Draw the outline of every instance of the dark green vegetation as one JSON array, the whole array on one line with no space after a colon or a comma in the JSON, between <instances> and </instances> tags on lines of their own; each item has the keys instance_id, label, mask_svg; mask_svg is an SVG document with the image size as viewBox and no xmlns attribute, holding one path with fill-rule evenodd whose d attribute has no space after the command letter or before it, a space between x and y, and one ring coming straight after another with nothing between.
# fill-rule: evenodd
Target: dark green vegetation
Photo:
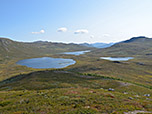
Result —
<instances>
[{"instance_id":1,"label":"dark green vegetation","mask_svg":"<svg viewBox=\"0 0 152 114\"><path fill-rule=\"evenodd\" d=\"M57 70L55 71L39 71L24 75L20 75L5 81L1 82L0 93L1 98L0 101L0 113L7 114L17 113L18 114L27 113L27 114L31 113L42 114L42 113L46 114L50 113L57 114L62 114L66 113L75 114L84 114L105 113L110 113L115 112L120 113L131 110L145 110L152 111L152 101L151 97L145 97L144 94L152 94L152 91L146 88L134 85L135 84L125 83L116 79L108 79L103 77L97 76L92 76L76 74L70 72ZM116 91L108 91L108 88L114 88Z\"/></svg>"},{"instance_id":2,"label":"dark green vegetation","mask_svg":"<svg viewBox=\"0 0 152 114\"><path fill-rule=\"evenodd\" d=\"M31 114L46 114L50 113L55 114L61 113L65 114L68 113L73 114L116 113L120 113L137 110L141 110L152 111L152 97L147 97L143 95L148 94L152 94L152 53L151 55L152 47L152 39L147 38L143 37L136 37L129 40L116 44L111 47L103 49L90 48L93 51L79 56L59 54L58 53L66 51L71 51L88 50L89 48L81 46L72 44L65 44L45 42L23 43L19 42L15 42L8 39L1 39L0 58L1 58L0 65L0 109L0 113L5 114L20 114L24 113ZM56 70L54 69L36 69L28 68L24 66L16 65L15 62L22 59L36 57L41 57L43 56L58 57L65 58L69 58L73 59L78 62L76 64L63 69ZM120 57L127 56L134 57L136 58L125 62L111 61L103 60L99 58L104 56ZM116 91L108 91L108 88L112 88ZM3 40L6 40L5 44Z\"/></svg>"}]
</instances>

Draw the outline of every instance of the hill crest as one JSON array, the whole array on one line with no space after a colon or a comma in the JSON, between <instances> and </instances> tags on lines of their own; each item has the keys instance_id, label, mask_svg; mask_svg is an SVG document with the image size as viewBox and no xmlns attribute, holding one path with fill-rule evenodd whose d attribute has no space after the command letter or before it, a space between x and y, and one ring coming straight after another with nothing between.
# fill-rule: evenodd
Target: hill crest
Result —
<instances>
[{"instance_id":1,"label":"hill crest","mask_svg":"<svg viewBox=\"0 0 152 114\"><path fill-rule=\"evenodd\" d=\"M136 37L133 37L128 40L126 40L119 43L125 43L138 42L143 42L149 40L151 40L152 42L152 39L144 36L140 36Z\"/></svg>"}]
</instances>

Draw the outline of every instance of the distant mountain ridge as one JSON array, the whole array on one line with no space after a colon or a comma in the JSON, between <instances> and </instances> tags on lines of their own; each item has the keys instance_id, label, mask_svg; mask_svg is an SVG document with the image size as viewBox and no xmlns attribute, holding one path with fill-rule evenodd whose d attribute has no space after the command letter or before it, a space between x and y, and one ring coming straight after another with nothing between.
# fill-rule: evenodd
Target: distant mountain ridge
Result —
<instances>
[{"instance_id":1,"label":"distant mountain ridge","mask_svg":"<svg viewBox=\"0 0 152 114\"><path fill-rule=\"evenodd\" d=\"M102 48L106 48L111 46L115 44L116 43L90 43L92 44L86 43L81 43L83 44L79 44L81 45L89 47Z\"/></svg>"},{"instance_id":2,"label":"distant mountain ridge","mask_svg":"<svg viewBox=\"0 0 152 114\"><path fill-rule=\"evenodd\" d=\"M96 49L94 48L94 51L90 53L98 55L117 56L128 56L139 55L143 55L147 56L148 55L152 55L152 38L149 38L144 36L140 36L138 37L134 37L128 40L123 41L118 43L112 44L108 44L112 46L104 48L102 47L105 47L103 43L87 44L87 43L79 45L77 44L70 43L70 44L59 43L55 43L44 41L28 42L19 42L11 40L7 38L0 38L0 60L5 58L6 59L15 58L19 58L35 56L44 56L50 54L54 54L63 52L72 51L87 50L91 49L96 46L99 49ZM99 48L103 48L101 49L100 50Z\"/></svg>"},{"instance_id":3,"label":"distant mountain ridge","mask_svg":"<svg viewBox=\"0 0 152 114\"><path fill-rule=\"evenodd\" d=\"M32 43L48 43L48 41L44 41L38 40L40 41L35 41Z\"/></svg>"}]
</instances>

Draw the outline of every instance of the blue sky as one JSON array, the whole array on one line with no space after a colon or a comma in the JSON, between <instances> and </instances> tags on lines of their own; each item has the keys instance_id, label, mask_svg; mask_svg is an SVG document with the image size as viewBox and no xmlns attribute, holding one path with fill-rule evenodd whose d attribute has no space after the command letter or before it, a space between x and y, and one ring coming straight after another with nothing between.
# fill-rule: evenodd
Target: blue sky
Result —
<instances>
[{"instance_id":1,"label":"blue sky","mask_svg":"<svg viewBox=\"0 0 152 114\"><path fill-rule=\"evenodd\" d=\"M7 37L19 41L27 41L46 40L56 42L63 42L67 43L71 42L78 43L86 42L90 43L97 42L116 42L128 39L135 36L143 36L152 37L152 0L0 0L0 15L1 13L0 22L0 37Z\"/></svg>"}]
</instances>

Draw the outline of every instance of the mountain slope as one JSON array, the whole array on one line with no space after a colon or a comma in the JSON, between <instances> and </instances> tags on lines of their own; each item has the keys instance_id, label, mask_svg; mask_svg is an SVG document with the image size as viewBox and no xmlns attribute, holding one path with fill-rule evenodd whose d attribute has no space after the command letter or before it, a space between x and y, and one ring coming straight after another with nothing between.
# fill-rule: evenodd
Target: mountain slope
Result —
<instances>
[{"instance_id":1,"label":"mountain slope","mask_svg":"<svg viewBox=\"0 0 152 114\"><path fill-rule=\"evenodd\" d=\"M134 37L128 40L124 41L123 41L112 46L104 49L99 49L94 52L95 53L99 55L104 55L102 54L109 56L107 55L112 56L127 56L142 55L152 55L152 40L151 38L143 37L145 36L141 36L139 37Z\"/></svg>"},{"instance_id":2,"label":"mountain slope","mask_svg":"<svg viewBox=\"0 0 152 114\"><path fill-rule=\"evenodd\" d=\"M82 46L75 44L68 44L60 43L44 42L30 42L32 43L19 42L13 41L9 39L5 38L0 38L0 58L4 58L23 57L38 56L42 56L46 54L51 54L58 53L66 51L70 51L85 50L90 48L83 46Z\"/></svg>"},{"instance_id":3,"label":"mountain slope","mask_svg":"<svg viewBox=\"0 0 152 114\"><path fill-rule=\"evenodd\" d=\"M125 112L137 110L146 110L150 112L152 111L152 107L151 96L147 97L146 98L145 94L152 94L152 90L144 87L129 83L125 82L112 78L87 74L83 75L84 74L76 74L72 72L62 71L38 71L27 74L23 75L19 75L15 77L11 78L0 83L0 113L5 114L20 114L24 113L29 114L84 114L104 114L102 113L111 114L119 113L121 114Z\"/></svg>"}]
</instances>

